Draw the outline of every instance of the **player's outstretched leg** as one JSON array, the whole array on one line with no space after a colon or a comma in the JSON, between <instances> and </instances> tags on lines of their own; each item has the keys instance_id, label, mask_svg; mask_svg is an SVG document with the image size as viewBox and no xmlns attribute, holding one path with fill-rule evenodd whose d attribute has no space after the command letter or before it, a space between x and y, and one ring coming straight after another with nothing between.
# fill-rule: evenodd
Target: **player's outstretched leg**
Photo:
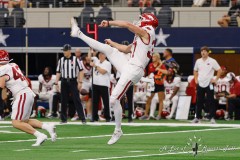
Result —
<instances>
[{"instance_id":1,"label":"player's outstretched leg","mask_svg":"<svg viewBox=\"0 0 240 160\"><path fill-rule=\"evenodd\" d=\"M47 131L49 134L51 138L51 141L54 142L55 142L57 137L56 130L55 132L56 126L53 124L43 123L35 119L29 119L28 124L30 124L32 127L37 128L43 129Z\"/></svg>"},{"instance_id":2,"label":"player's outstretched leg","mask_svg":"<svg viewBox=\"0 0 240 160\"><path fill-rule=\"evenodd\" d=\"M34 135L37 139L36 143L31 146L39 146L44 142L47 140L47 135L44 134L36 130L30 125L27 122L18 120L12 120L12 124L14 128L18 129L30 134Z\"/></svg>"},{"instance_id":3,"label":"player's outstretched leg","mask_svg":"<svg viewBox=\"0 0 240 160\"><path fill-rule=\"evenodd\" d=\"M82 32L81 32L75 19L73 17L71 20L71 36L74 37L79 38L89 45L89 46L95 50L96 50L103 53L107 56L113 52L113 48L110 46L106 44L101 43L87 36Z\"/></svg>"},{"instance_id":4,"label":"player's outstretched leg","mask_svg":"<svg viewBox=\"0 0 240 160\"><path fill-rule=\"evenodd\" d=\"M71 31L71 36L79 38L89 45L89 46L95 50L100 52L106 55L109 60L114 67L120 72L122 72L122 70L123 66L127 64L128 60L128 59L127 55L108 45L103 43L101 43L87 36L83 33L81 32L79 27L78 26L76 21L73 17L71 20L71 26L72 24Z\"/></svg>"}]
</instances>

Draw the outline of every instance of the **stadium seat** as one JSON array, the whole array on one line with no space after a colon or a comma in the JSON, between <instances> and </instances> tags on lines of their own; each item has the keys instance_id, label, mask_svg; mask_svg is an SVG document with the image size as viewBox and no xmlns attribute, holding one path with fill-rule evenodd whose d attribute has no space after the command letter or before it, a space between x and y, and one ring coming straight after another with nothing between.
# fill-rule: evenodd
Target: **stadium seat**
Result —
<instances>
[{"instance_id":1,"label":"stadium seat","mask_svg":"<svg viewBox=\"0 0 240 160\"><path fill-rule=\"evenodd\" d=\"M77 19L78 23L80 27L85 28L87 23L92 22L93 22L94 12L93 8L91 7L85 7L82 11L80 15Z\"/></svg>"},{"instance_id":2,"label":"stadium seat","mask_svg":"<svg viewBox=\"0 0 240 160\"><path fill-rule=\"evenodd\" d=\"M7 25L7 21L9 14L9 13L8 9L4 8L0 8L0 27L6 27Z\"/></svg>"},{"instance_id":3,"label":"stadium seat","mask_svg":"<svg viewBox=\"0 0 240 160\"><path fill-rule=\"evenodd\" d=\"M9 16L8 21L8 26L11 27L23 27L23 26L25 23L24 14L24 10L21 8L14 8L11 13L11 16Z\"/></svg>"},{"instance_id":4,"label":"stadium seat","mask_svg":"<svg viewBox=\"0 0 240 160\"><path fill-rule=\"evenodd\" d=\"M172 23L173 25L174 17L174 13L171 9L170 7L162 7L159 12L157 16L159 23L159 27L171 27Z\"/></svg>"},{"instance_id":5,"label":"stadium seat","mask_svg":"<svg viewBox=\"0 0 240 160\"><path fill-rule=\"evenodd\" d=\"M147 7L141 12L143 13L151 13L155 15L156 15L157 12L155 8L153 7ZM141 9L139 10L141 11Z\"/></svg>"},{"instance_id":6,"label":"stadium seat","mask_svg":"<svg viewBox=\"0 0 240 160\"><path fill-rule=\"evenodd\" d=\"M95 18L97 24L100 24L102 20L113 20L112 15L112 11L109 7L105 6L103 6L102 10L101 8L98 14Z\"/></svg>"},{"instance_id":7,"label":"stadium seat","mask_svg":"<svg viewBox=\"0 0 240 160\"><path fill-rule=\"evenodd\" d=\"M184 7L191 7L193 4L193 0L182 0L181 2L181 6Z\"/></svg>"},{"instance_id":8,"label":"stadium seat","mask_svg":"<svg viewBox=\"0 0 240 160\"><path fill-rule=\"evenodd\" d=\"M174 0L161 0L161 6L167 6L172 7L179 6L176 4L180 2L181 1Z\"/></svg>"}]
</instances>

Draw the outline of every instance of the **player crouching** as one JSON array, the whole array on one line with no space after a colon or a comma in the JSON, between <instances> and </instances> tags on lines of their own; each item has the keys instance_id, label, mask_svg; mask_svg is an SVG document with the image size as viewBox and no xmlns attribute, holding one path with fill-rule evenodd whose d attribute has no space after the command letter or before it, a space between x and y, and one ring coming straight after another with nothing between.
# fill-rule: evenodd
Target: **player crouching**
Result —
<instances>
[{"instance_id":1,"label":"player crouching","mask_svg":"<svg viewBox=\"0 0 240 160\"><path fill-rule=\"evenodd\" d=\"M56 141L55 125L46 124L34 119L29 119L31 113L35 95L32 90L28 87L28 84L25 77L22 73L20 69L17 64L13 63L8 63L10 62L8 53L4 50L0 50L0 94L1 95L2 95L2 91L5 86L12 92L14 100L13 99L12 112L12 117L11 115L12 123L13 127L14 127L27 133L33 135L37 138L36 143L31 146L40 146L43 142L47 140L47 135L44 134L34 129L35 128L40 128L46 130L50 134L51 138L52 141ZM2 97L0 99L0 101L3 101Z\"/></svg>"},{"instance_id":2,"label":"player crouching","mask_svg":"<svg viewBox=\"0 0 240 160\"><path fill-rule=\"evenodd\" d=\"M181 79L180 77L175 77L175 74L173 70L171 69L169 69L170 73L167 77L165 81L164 80L165 93L164 108L169 108L166 110L170 110L170 104L172 104L170 115L166 116L166 119L171 119L173 116L177 108L178 100L178 92L180 87Z\"/></svg>"}]
</instances>

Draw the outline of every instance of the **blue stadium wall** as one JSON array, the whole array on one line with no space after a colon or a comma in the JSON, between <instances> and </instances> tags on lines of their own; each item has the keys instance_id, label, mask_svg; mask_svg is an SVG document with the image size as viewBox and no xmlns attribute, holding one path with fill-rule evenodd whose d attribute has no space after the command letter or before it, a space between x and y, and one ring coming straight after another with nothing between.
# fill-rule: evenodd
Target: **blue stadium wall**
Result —
<instances>
[{"instance_id":1,"label":"blue stadium wall","mask_svg":"<svg viewBox=\"0 0 240 160\"><path fill-rule=\"evenodd\" d=\"M228 29L220 28L163 28L162 30L164 35L169 35L166 39L167 47L200 47L206 45L213 47L240 47L240 28L226 28ZM70 29L66 28L28 28L29 42L29 47L60 47L67 42L73 46L78 46L87 47L87 45L80 40L69 37ZM116 28L108 28L104 29L99 29L99 41L103 42L105 38L110 38L114 41L121 42L126 40L130 42L133 40L133 34L126 29ZM16 28L18 29L5 28L7 29L2 29L4 35L10 35L6 40L7 47L25 47L25 29ZM156 47L165 47L162 43ZM155 34L159 34L159 29L157 29ZM4 47L1 43L0 48Z\"/></svg>"},{"instance_id":2,"label":"blue stadium wall","mask_svg":"<svg viewBox=\"0 0 240 160\"><path fill-rule=\"evenodd\" d=\"M159 43L155 48L162 50L167 47L176 49L174 51L178 51L175 57L179 63L180 63L183 75L187 75L192 74L192 70L194 62L194 51L195 53L199 52L199 48L204 45L206 45L216 49L217 48L235 48L234 53L240 53L240 38L240 28L164 28L158 29L156 31L157 40L162 43ZM40 49L40 52L33 54L29 53L29 74L39 74L45 66L50 66L54 69L56 66L56 55L62 56L62 54L55 54L57 53L61 53L61 48L64 44L68 43L75 47L84 47L87 49L88 46L82 41L76 38L70 38L70 28L28 28L28 37L29 35L28 44L29 48L36 48L36 51ZM0 48L10 50L10 55L14 60L15 62L19 64L21 68L25 69L25 54L14 54L17 53L25 52L19 48L26 48L25 40L26 30L22 28L6 28L0 29L5 37L6 47L1 42L3 39L1 32L0 33ZM131 43L133 39L133 34L126 29L116 28L99 28L99 41L104 42L104 39L109 38L117 42L128 41ZM48 49L52 47L58 48L51 52L43 52L46 54L42 54L40 48ZM11 52L11 48L15 48L15 52ZM224 53L220 50L214 53ZM181 48L188 48L187 52ZM84 33L87 29L83 29ZM5 35L9 35L7 39ZM48 54L50 53L56 53L54 54Z\"/></svg>"}]
</instances>

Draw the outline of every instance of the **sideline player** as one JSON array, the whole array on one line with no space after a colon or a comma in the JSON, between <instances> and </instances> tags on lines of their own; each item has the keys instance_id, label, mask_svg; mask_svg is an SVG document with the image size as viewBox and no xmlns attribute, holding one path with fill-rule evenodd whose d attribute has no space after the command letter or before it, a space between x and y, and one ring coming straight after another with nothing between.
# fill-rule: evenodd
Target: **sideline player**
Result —
<instances>
[{"instance_id":1,"label":"sideline player","mask_svg":"<svg viewBox=\"0 0 240 160\"><path fill-rule=\"evenodd\" d=\"M28 84L25 77L22 73L20 69L17 64L13 63L8 63L10 62L8 53L4 50L0 50L0 96L1 94L2 96L2 91L5 86L12 92L14 100L13 99L12 112L12 117L11 115L12 123L13 127L14 127L27 133L33 135L37 138L36 143L31 146L40 146L43 142L47 140L47 135L44 134L34 129L35 128L40 128L46 130L50 134L51 138L52 141L56 141L56 138L55 127L56 126L45 123L43 123L37 120L33 119L29 119L31 113L35 95L32 90L28 87ZM0 101L3 101L1 96L0 97Z\"/></svg>"},{"instance_id":2,"label":"sideline player","mask_svg":"<svg viewBox=\"0 0 240 160\"><path fill-rule=\"evenodd\" d=\"M215 97L218 102L217 105L218 106L217 109L221 109L223 108L219 108L219 104L222 105L226 105L226 108L223 109L227 109L226 110L224 118L227 119L228 117L228 106L227 99L228 98L224 97L230 93L230 84L226 75L227 75L228 71L226 67L225 66L221 66L222 71L220 77L216 82L214 87L215 93ZM213 78L216 79L216 76Z\"/></svg>"},{"instance_id":3,"label":"sideline player","mask_svg":"<svg viewBox=\"0 0 240 160\"><path fill-rule=\"evenodd\" d=\"M135 84L134 89L134 98L133 98L135 103L139 101L147 102L146 101L147 87L147 83L140 80L139 82Z\"/></svg>"},{"instance_id":4,"label":"sideline player","mask_svg":"<svg viewBox=\"0 0 240 160\"><path fill-rule=\"evenodd\" d=\"M181 79L180 77L175 77L175 72L171 69L169 69L169 71L171 70L173 71L169 73L171 74L169 74L164 82L165 92L165 98L164 102L165 104L169 104L173 103L172 104L170 115L166 116L167 119L171 119L173 116L177 108L178 100L179 96L178 98L178 92L180 87Z\"/></svg>"},{"instance_id":5,"label":"sideline player","mask_svg":"<svg viewBox=\"0 0 240 160\"><path fill-rule=\"evenodd\" d=\"M135 34L133 43L127 46L119 44L108 39L105 40L107 44L101 43L87 36L81 32L75 19L73 17L71 20L72 27L71 28L71 36L79 38L89 45L93 49L105 54L109 60L116 68L121 74L121 76L115 88L114 89L110 99L111 106L113 107L115 117L115 121L116 125L114 133L112 137L108 142L109 145L116 143L123 134L121 129L122 113L122 108L120 104L120 100L129 87L132 83L136 84L141 78L144 74L144 70L148 63L151 58L154 47L155 41L155 30L158 25L158 20L153 14L149 13L145 13L139 16L139 21L135 24L124 21L109 21L103 20L100 25L101 27L116 26L126 28ZM127 55L129 53L131 53L130 59L128 61Z\"/></svg>"},{"instance_id":6,"label":"sideline player","mask_svg":"<svg viewBox=\"0 0 240 160\"><path fill-rule=\"evenodd\" d=\"M54 75L53 76L51 67L45 67L43 73L39 75L38 79L39 83L39 95L38 93L39 99L40 99L44 101L48 101L49 103L49 112L47 116L48 117L50 117L52 114L53 95L54 94L53 90L54 82L55 84L56 75Z\"/></svg>"}]
</instances>

